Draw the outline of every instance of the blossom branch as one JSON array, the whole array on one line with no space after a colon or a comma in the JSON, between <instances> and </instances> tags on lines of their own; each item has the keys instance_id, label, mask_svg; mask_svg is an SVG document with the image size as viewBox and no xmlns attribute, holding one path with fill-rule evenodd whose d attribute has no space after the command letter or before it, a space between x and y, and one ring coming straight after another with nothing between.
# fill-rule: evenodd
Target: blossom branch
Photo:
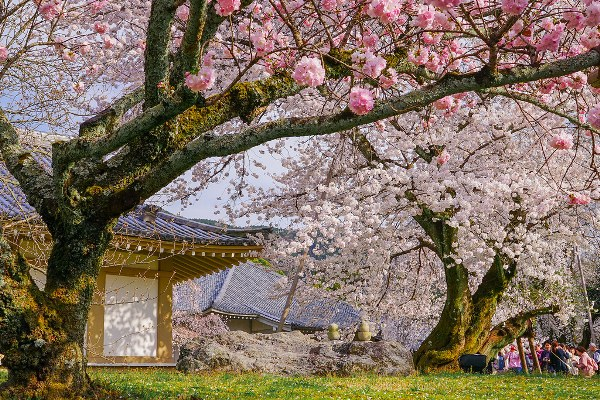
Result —
<instances>
[{"instance_id":1,"label":"blossom branch","mask_svg":"<svg viewBox=\"0 0 600 400\"><path fill-rule=\"evenodd\" d=\"M462 75L449 75L435 83L380 103L370 112L364 115L354 115L347 109L332 115L281 119L245 129L240 132L214 137L200 136L174 153L158 168L151 173L152 179L140 177L139 192L143 199L155 193L182 173L203 159L237 153L278 138L323 135L343 131L397 115L401 115L420 108L448 95L471 91L479 91L483 89L561 76L589 68L600 63L600 52L593 50L587 53L542 65L536 68L528 67L515 68L503 74L491 75L482 72Z\"/></svg>"},{"instance_id":2,"label":"blossom branch","mask_svg":"<svg viewBox=\"0 0 600 400\"><path fill-rule=\"evenodd\" d=\"M478 92L490 94L494 96L501 96L515 100L529 103L545 111L556 115L566 119L574 125L582 129L585 129L597 134L600 135L600 130L587 123L583 123L579 119L557 109L557 108L541 102L540 100L533 96L522 93L512 92L504 88L493 88L481 90Z\"/></svg>"}]
</instances>

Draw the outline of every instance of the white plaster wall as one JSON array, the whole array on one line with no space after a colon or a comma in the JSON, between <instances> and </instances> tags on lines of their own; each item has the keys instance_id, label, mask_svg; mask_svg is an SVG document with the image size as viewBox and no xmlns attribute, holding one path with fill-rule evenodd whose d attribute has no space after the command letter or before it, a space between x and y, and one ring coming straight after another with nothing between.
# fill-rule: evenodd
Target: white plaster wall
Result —
<instances>
[{"instance_id":1,"label":"white plaster wall","mask_svg":"<svg viewBox=\"0 0 600 400\"><path fill-rule=\"evenodd\" d=\"M106 275L106 299L104 317L104 356L156 356L157 344L157 311L158 283L157 279Z\"/></svg>"}]
</instances>

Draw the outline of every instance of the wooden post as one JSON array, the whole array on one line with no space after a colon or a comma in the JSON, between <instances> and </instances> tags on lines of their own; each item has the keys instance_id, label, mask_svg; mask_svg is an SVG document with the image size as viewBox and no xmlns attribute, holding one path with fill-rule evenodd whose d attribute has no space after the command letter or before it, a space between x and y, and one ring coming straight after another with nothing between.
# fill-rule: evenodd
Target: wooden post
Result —
<instances>
[{"instance_id":1,"label":"wooden post","mask_svg":"<svg viewBox=\"0 0 600 400\"><path fill-rule=\"evenodd\" d=\"M530 349L534 367L535 371L539 374L541 374L541 368L537 355L535 351L535 347L534 340L533 336L528 336L528 341Z\"/></svg>"},{"instance_id":2,"label":"wooden post","mask_svg":"<svg viewBox=\"0 0 600 400\"><path fill-rule=\"evenodd\" d=\"M527 366L526 358L522 343L521 341L521 337L518 337L516 340L519 354L521 361L522 367L522 371L526 374L530 373L529 372Z\"/></svg>"},{"instance_id":3,"label":"wooden post","mask_svg":"<svg viewBox=\"0 0 600 400\"><path fill-rule=\"evenodd\" d=\"M578 250L577 246L574 248L576 261L580 275L582 287L587 313L589 327L590 333L590 342L595 342L595 336L593 328L593 321L591 311L592 307L590 306L584 274L582 268Z\"/></svg>"}]
</instances>

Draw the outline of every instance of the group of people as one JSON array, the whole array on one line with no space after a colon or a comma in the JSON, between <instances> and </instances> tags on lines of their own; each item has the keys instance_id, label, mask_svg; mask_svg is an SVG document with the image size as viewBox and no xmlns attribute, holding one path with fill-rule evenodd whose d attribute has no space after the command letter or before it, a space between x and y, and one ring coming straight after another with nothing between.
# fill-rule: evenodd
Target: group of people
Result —
<instances>
[{"instance_id":1,"label":"group of people","mask_svg":"<svg viewBox=\"0 0 600 400\"><path fill-rule=\"evenodd\" d=\"M543 372L552 373L567 373L589 377L593 376L598 370L598 364L600 364L600 352L595 343L590 343L589 352L582 346L567 346L556 341L546 341L542 346L536 344L534 352L529 351L525 351L525 360L527 365L523 366L520 355L515 345L510 345L508 351L501 350L494 361L493 366L495 372L500 373L510 371L517 373L523 372L523 367L533 372L534 364L533 357L536 357Z\"/></svg>"}]
</instances>

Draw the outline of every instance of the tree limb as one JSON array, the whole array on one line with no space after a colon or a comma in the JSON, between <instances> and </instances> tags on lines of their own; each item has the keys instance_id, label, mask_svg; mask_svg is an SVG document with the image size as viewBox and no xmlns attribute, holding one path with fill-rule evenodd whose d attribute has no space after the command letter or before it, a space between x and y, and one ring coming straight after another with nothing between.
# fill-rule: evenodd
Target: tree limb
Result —
<instances>
[{"instance_id":1,"label":"tree limb","mask_svg":"<svg viewBox=\"0 0 600 400\"><path fill-rule=\"evenodd\" d=\"M194 0L190 2L190 11L184 34L180 48L175 58L173 72L171 78L171 82L173 86L183 82L184 74L187 71L192 71L197 69L199 60L201 55L201 47L202 43L201 38L203 34L204 28L207 18L207 5L206 0ZM211 12L214 14L214 7Z\"/></svg>"},{"instance_id":2,"label":"tree limb","mask_svg":"<svg viewBox=\"0 0 600 400\"><path fill-rule=\"evenodd\" d=\"M234 133L212 138L199 137L171 155L165 164L151 174L152 179L145 179L140 188L142 197L150 196L201 160L211 157L227 155L240 152L275 139L287 137L298 137L329 134L346 130L393 116L403 114L425 106L448 95L471 91L481 91L485 86L489 88L561 76L588 68L600 64L600 53L596 50L573 57L545 64L537 68L526 67L516 68L509 72L491 76L478 73L446 77L438 82L378 104L373 111L365 115L354 115L347 109L332 115L282 119L265 123ZM190 128L182 127L183 131Z\"/></svg>"},{"instance_id":3,"label":"tree limb","mask_svg":"<svg viewBox=\"0 0 600 400\"><path fill-rule=\"evenodd\" d=\"M93 117L85 121L80 125L79 136L83 138L95 138L103 136L107 133L111 133L115 129L123 115L132 108L144 100L144 89L140 87L136 89L132 92L125 95L121 98L117 100L109 107Z\"/></svg>"},{"instance_id":4,"label":"tree limb","mask_svg":"<svg viewBox=\"0 0 600 400\"><path fill-rule=\"evenodd\" d=\"M174 21L177 4L175 0L154 0L152 4L147 32L144 69L145 73L145 108L155 107L159 102L160 95L158 85L162 82L168 82L169 68L169 50L171 43L171 27Z\"/></svg>"},{"instance_id":5,"label":"tree limb","mask_svg":"<svg viewBox=\"0 0 600 400\"><path fill-rule=\"evenodd\" d=\"M533 96L522 93L512 92L504 88L490 88L481 90L478 92L487 93L496 96L501 96L515 100L529 103L543 110L566 119L577 127L588 130L599 135L600 135L600 131L587 123L582 123L579 119L559 110L556 108L542 102Z\"/></svg>"},{"instance_id":6,"label":"tree limb","mask_svg":"<svg viewBox=\"0 0 600 400\"><path fill-rule=\"evenodd\" d=\"M52 182L52 177L34 158L30 151L24 148L19 141L19 135L7 118L3 111L0 108L0 150L4 162L11 174L16 178L27 197L27 201L47 220L51 217L55 208L54 203L55 199Z\"/></svg>"}]
</instances>

